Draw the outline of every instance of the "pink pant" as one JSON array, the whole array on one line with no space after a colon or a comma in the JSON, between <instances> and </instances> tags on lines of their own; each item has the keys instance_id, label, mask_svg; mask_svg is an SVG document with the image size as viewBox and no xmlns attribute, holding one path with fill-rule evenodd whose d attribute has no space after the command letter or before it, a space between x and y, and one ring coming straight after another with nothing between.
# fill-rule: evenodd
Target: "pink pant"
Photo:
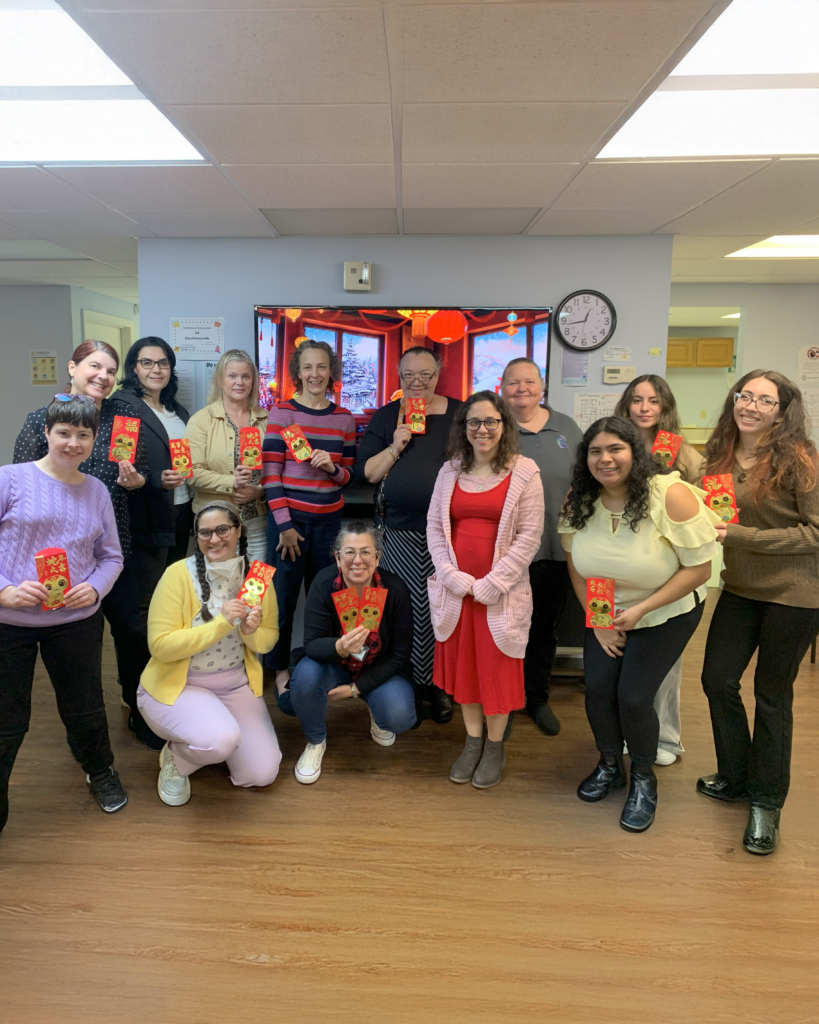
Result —
<instances>
[{"instance_id":1,"label":"pink pant","mask_svg":"<svg viewBox=\"0 0 819 1024\"><path fill-rule=\"evenodd\" d=\"M175 763L181 775L188 776L204 765L227 761L233 785L244 787L270 785L276 778L282 756L275 731L264 700L254 695L248 684L244 667L211 673L189 674L185 688L172 706L157 701L139 685L137 704L145 719L156 734L170 741Z\"/></svg>"}]
</instances>

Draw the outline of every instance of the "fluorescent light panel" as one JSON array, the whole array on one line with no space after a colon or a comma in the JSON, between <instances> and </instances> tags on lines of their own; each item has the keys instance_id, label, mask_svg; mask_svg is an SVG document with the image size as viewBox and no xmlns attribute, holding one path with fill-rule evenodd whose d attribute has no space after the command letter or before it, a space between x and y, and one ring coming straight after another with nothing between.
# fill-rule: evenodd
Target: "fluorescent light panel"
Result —
<instances>
[{"instance_id":1,"label":"fluorescent light panel","mask_svg":"<svg viewBox=\"0 0 819 1024\"><path fill-rule=\"evenodd\" d=\"M728 254L726 258L800 259L819 259L819 235L782 235L771 237L741 250Z\"/></svg>"},{"instance_id":2,"label":"fluorescent light panel","mask_svg":"<svg viewBox=\"0 0 819 1024\"><path fill-rule=\"evenodd\" d=\"M728 314L721 317L723 319L737 319L741 317L741 313L731 313L733 314Z\"/></svg>"}]
</instances>

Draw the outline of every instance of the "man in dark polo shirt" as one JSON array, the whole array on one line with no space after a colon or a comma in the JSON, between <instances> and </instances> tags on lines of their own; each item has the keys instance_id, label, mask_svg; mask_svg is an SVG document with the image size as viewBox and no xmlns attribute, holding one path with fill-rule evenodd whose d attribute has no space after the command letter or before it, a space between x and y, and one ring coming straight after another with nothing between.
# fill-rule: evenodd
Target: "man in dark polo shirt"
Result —
<instances>
[{"instance_id":1,"label":"man in dark polo shirt","mask_svg":"<svg viewBox=\"0 0 819 1024\"><path fill-rule=\"evenodd\" d=\"M517 358L506 364L501 383L501 392L518 424L522 454L536 462L540 469L545 501L544 530L540 547L529 568L534 608L524 665L526 709L540 730L547 735L556 735L560 729L560 723L549 705L549 684L557 646L556 627L565 608L570 584L565 556L556 529L560 510L570 485L576 447L582 439L582 433L573 419L542 404L544 384L538 366L528 358Z\"/></svg>"}]
</instances>

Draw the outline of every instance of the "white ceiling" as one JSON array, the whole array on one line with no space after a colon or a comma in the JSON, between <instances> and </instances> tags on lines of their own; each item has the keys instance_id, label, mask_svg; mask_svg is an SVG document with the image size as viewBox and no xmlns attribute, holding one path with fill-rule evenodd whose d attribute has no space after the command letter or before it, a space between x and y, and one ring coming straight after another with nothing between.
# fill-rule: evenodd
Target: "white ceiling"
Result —
<instances>
[{"instance_id":1,"label":"white ceiling","mask_svg":"<svg viewBox=\"0 0 819 1024\"><path fill-rule=\"evenodd\" d=\"M575 235L673 233L675 281L819 281L819 260L725 260L726 254L774 233L816 233L819 219L819 158L595 161L596 154L728 4L725 0L183 0L63 0L60 4L204 155L211 165L107 167L45 166L0 169L0 283L80 283L136 302L136 237L273 237L281 235L470 234ZM31 242L50 242L62 248L38 255Z\"/></svg>"}]
</instances>

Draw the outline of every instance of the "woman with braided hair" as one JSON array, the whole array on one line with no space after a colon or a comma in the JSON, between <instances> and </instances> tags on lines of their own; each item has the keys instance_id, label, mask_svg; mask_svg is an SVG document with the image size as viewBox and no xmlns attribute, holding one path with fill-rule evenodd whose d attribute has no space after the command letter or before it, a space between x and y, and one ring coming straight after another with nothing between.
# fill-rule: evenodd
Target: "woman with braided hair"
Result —
<instances>
[{"instance_id":1,"label":"woman with braided hair","mask_svg":"<svg viewBox=\"0 0 819 1024\"><path fill-rule=\"evenodd\" d=\"M238 510L230 501L207 501L194 519L195 555L168 568L157 586L148 613L148 639L152 657L142 676L137 705L155 733L167 741L160 754L160 770L157 787L160 800L171 806L181 806L191 798L189 776L203 765L227 761L234 786L269 786L277 776L282 753L262 694L262 669L258 656L271 650L278 637L278 612L274 589L267 589L260 606L250 608L236 598L248 569L247 536Z\"/></svg>"}]
</instances>

